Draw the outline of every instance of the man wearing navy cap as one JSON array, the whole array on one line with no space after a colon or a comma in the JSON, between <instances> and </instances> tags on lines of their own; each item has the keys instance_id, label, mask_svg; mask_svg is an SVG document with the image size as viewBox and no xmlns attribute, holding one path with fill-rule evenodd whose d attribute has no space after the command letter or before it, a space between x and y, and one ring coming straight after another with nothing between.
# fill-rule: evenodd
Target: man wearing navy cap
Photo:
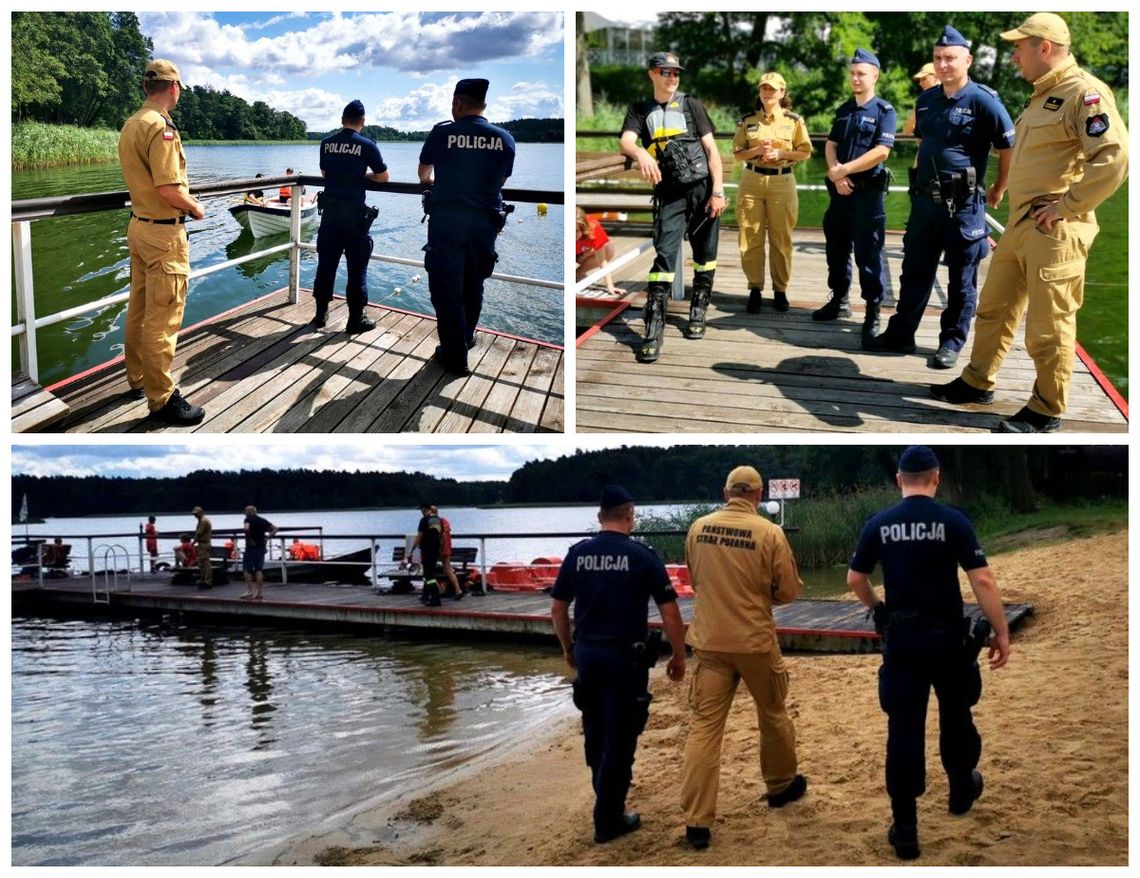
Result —
<instances>
[{"instance_id":1,"label":"man wearing navy cap","mask_svg":"<svg viewBox=\"0 0 1140 878\"><path fill-rule=\"evenodd\" d=\"M1014 125L995 90L970 80L968 73L972 58L967 40L956 30L948 25L934 46L933 64L941 85L921 94L916 105L916 136L920 141L916 167L912 169L911 210L903 241L904 252L898 305L883 334L863 344L865 350L908 354L916 351L915 336L932 291L938 266L944 255L949 273L946 307L942 314L938 350L927 360L929 368L951 369L967 339L977 303L977 265L989 252L984 207L997 207L1005 194L1014 139ZM991 148L998 152L998 168L995 182L986 191L984 180Z\"/></svg>"},{"instance_id":2,"label":"man wearing navy cap","mask_svg":"<svg viewBox=\"0 0 1140 878\"><path fill-rule=\"evenodd\" d=\"M874 94L880 72L879 60L870 51L857 48L850 62L849 77L853 97L838 108L825 147L828 175L826 183L830 199L823 221L831 300L812 314L813 320L828 321L851 315L848 295L852 279L851 256L853 250L865 312L862 333L864 342L874 338L879 328L879 311L887 284L886 267L883 251L886 221L884 199L891 178L884 164L894 144L897 117L893 106Z\"/></svg>"},{"instance_id":3,"label":"man wearing navy cap","mask_svg":"<svg viewBox=\"0 0 1140 878\"><path fill-rule=\"evenodd\" d=\"M782 528L757 512L763 489L762 477L754 467L742 464L731 471L722 490L725 506L693 522L686 539L685 554L696 596L694 615L685 640L693 650L695 667L689 701L690 720L682 774L681 806L686 818L686 840L698 851L709 847L719 788L721 747L726 720L739 683L743 680L755 703L759 723L760 765L769 808L781 808L803 797L808 780L798 772L794 723L785 706L790 681L776 633L772 606L794 602L804 588L794 556Z\"/></svg>"},{"instance_id":4,"label":"man wearing navy cap","mask_svg":"<svg viewBox=\"0 0 1140 878\"><path fill-rule=\"evenodd\" d=\"M879 704L888 717L886 788L891 801L892 823L888 837L899 859L914 859L920 855L917 832L917 799L925 790L925 722L931 687L939 703L940 755L949 783L948 811L956 815L966 814L983 792L983 780L978 768L982 743L970 710L979 700L982 686L976 651L966 643L969 632L958 580L958 567L964 569L977 602L994 632L989 644L989 665L992 671L1005 665L1010 654L1009 633L996 580L967 517L961 511L934 501L940 481L940 463L931 448L911 445L900 456L896 481L903 499L900 503L868 519L848 568L847 582L860 601L873 610L879 602L869 576L877 564L882 563L885 600L883 663L879 675Z\"/></svg>"},{"instance_id":5,"label":"man wearing navy cap","mask_svg":"<svg viewBox=\"0 0 1140 878\"><path fill-rule=\"evenodd\" d=\"M439 343L433 358L449 372L458 375L468 375L467 352L475 346L475 332L482 308L485 281L492 273L498 256L494 243L505 222L501 189L514 170L515 141L508 131L490 124L483 115L489 83L487 79L462 79L455 86L452 102L453 121L438 123L429 134L419 157L418 177L423 186L431 186L427 242L424 263L428 274L431 299L436 313Z\"/></svg>"},{"instance_id":6,"label":"man wearing navy cap","mask_svg":"<svg viewBox=\"0 0 1140 878\"><path fill-rule=\"evenodd\" d=\"M653 241L656 254L648 276L643 341L636 355L639 362L654 362L659 358L663 340L668 297L677 271L683 268L678 262L684 237L688 236L693 256L694 279L691 297L688 336L695 339L703 336L716 266L720 216L726 207L721 158L714 139L715 128L701 102L677 89L684 69L674 53L658 52L648 60L648 75L653 87L653 98L636 102L629 109L621 129L620 152L635 162L644 180L654 186Z\"/></svg>"},{"instance_id":7,"label":"man wearing navy cap","mask_svg":"<svg viewBox=\"0 0 1140 878\"><path fill-rule=\"evenodd\" d=\"M346 330L349 334L367 331L375 327L375 321L363 315L368 296L366 275L374 243L368 231L378 211L365 205L365 182L384 183L389 180L389 173L375 142L360 133L365 125L365 108L359 100L353 100L342 110L341 131L322 140L320 148L320 168L326 182L319 199L322 216L317 238L318 265L314 285L316 309L312 325L318 329L325 326L336 274L341 255L345 257L347 274L346 293L349 315Z\"/></svg>"},{"instance_id":8,"label":"man wearing navy cap","mask_svg":"<svg viewBox=\"0 0 1140 878\"><path fill-rule=\"evenodd\" d=\"M610 485L603 489L598 517L601 532L570 547L552 590L552 621L568 665L578 673L573 685L573 701L582 714L585 753L595 791L594 824L596 843L606 843L640 828L640 816L625 809L638 737L644 729L652 697L648 692L648 670L656 660L656 641L648 641L648 599L653 597L673 652L666 669L670 680L680 682L685 672L684 624L676 602L677 597L661 559L648 547L630 538L634 525L634 500L622 486ZM573 638L568 607L575 602Z\"/></svg>"}]
</instances>

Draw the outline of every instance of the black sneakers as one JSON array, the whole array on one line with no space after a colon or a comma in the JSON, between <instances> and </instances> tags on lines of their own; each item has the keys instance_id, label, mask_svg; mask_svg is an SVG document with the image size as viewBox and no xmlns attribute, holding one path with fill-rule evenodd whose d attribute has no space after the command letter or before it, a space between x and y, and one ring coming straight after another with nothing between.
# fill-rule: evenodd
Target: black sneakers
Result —
<instances>
[{"instance_id":1,"label":"black sneakers","mask_svg":"<svg viewBox=\"0 0 1140 878\"><path fill-rule=\"evenodd\" d=\"M982 774L976 770L972 770L969 789L962 791L951 790L948 803L948 809L951 814L958 815L964 815L971 809L974 802L981 797L984 787L984 780Z\"/></svg>"},{"instance_id":2,"label":"black sneakers","mask_svg":"<svg viewBox=\"0 0 1140 878\"><path fill-rule=\"evenodd\" d=\"M1024 406L1020 411L1008 419L1001 421L993 431L997 433L1018 433L1025 434L1058 432L1061 428L1061 419L1040 414Z\"/></svg>"},{"instance_id":3,"label":"black sneakers","mask_svg":"<svg viewBox=\"0 0 1140 878\"><path fill-rule=\"evenodd\" d=\"M376 322L368 317L362 315L360 316L350 316L345 328L345 331L349 334L357 334L376 328Z\"/></svg>"},{"instance_id":4,"label":"black sneakers","mask_svg":"<svg viewBox=\"0 0 1140 878\"><path fill-rule=\"evenodd\" d=\"M176 388L166 402L160 409L151 411L149 416L153 419L177 426L188 426L195 425L201 422L205 413L203 408L191 404L180 396L180 391Z\"/></svg>"},{"instance_id":5,"label":"black sneakers","mask_svg":"<svg viewBox=\"0 0 1140 878\"><path fill-rule=\"evenodd\" d=\"M917 859L920 855L920 849L917 834L917 826L902 827L892 824L888 832L888 841L894 848L895 852L899 859L906 860Z\"/></svg>"},{"instance_id":6,"label":"black sneakers","mask_svg":"<svg viewBox=\"0 0 1140 878\"><path fill-rule=\"evenodd\" d=\"M929 368L938 369L948 369L953 367L957 361L959 356L959 351L950 347L943 343L929 359L927 364Z\"/></svg>"},{"instance_id":7,"label":"black sneakers","mask_svg":"<svg viewBox=\"0 0 1140 878\"><path fill-rule=\"evenodd\" d=\"M783 791L777 794L767 796L769 807L774 808L782 807L801 798L806 791L807 785L806 779L802 774L797 774L790 785Z\"/></svg>"},{"instance_id":8,"label":"black sneakers","mask_svg":"<svg viewBox=\"0 0 1140 878\"><path fill-rule=\"evenodd\" d=\"M992 391L982 390L973 387L959 377L946 384L930 386L930 393L933 398L956 405L971 404L980 404L987 405L992 404L994 396Z\"/></svg>"},{"instance_id":9,"label":"black sneakers","mask_svg":"<svg viewBox=\"0 0 1140 878\"><path fill-rule=\"evenodd\" d=\"M686 840L691 847L696 850L703 850L708 848L711 840L711 832L709 828L703 827L686 826Z\"/></svg>"},{"instance_id":10,"label":"black sneakers","mask_svg":"<svg viewBox=\"0 0 1140 878\"><path fill-rule=\"evenodd\" d=\"M595 843L606 843L638 830L641 826L640 815L636 812L626 812L615 825L600 829L596 828L594 839Z\"/></svg>"}]
</instances>

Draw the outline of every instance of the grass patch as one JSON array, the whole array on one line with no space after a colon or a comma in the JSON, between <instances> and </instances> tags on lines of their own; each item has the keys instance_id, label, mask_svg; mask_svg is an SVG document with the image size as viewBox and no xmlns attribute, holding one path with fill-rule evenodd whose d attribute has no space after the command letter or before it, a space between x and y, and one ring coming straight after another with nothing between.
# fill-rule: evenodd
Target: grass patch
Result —
<instances>
[{"instance_id":1,"label":"grass patch","mask_svg":"<svg viewBox=\"0 0 1140 878\"><path fill-rule=\"evenodd\" d=\"M38 169L68 165L118 161L118 132L106 129L95 129L64 125L49 125L41 123L31 122L12 125L12 170Z\"/></svg>"}]
</instances>

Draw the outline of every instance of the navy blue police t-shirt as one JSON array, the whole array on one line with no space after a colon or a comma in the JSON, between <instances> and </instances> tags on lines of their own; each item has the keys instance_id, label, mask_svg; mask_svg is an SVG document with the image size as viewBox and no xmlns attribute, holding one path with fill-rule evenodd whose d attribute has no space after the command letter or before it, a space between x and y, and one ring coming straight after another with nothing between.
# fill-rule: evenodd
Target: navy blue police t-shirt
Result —
<instances>
[{"instance_id":1,"label":"navy blue police t-shirt","mask_svg":"<svg viewBox=\"0 0 1140 878\"><path fill-rule=\"evenodd\" d=\"M915 136L921 140L916 166L918 183L923 184L937 179L937 172L960 169L972 166L976 169L977 184L982 185L991 149L1010 149L1014 143L1014 124L996 91L969 79L965 86L951 98L946 97L941 86L923 91L916 104L916 121Z\"/></svg>"},{"instance_id":2,"label":"navy blue police t-shirt","mask_svg":"<svg viewBox=\"0 0 1140 878\"><path fill-rule=\"evenodd\" d=\"M440 123L433 128L423 146L419 159L421 164L434 166L434 183L431 196L432 206L455 205L477 209L496 210L502 205L501 190L504 181L512 174L516 148L514 139L509 132L491 124L482 116L465 116L456 121Z\"/></svg>"},{"instance_id":3,"label":"navy blue police t-shirt","mask_svg":"<svg viewBox=\"0 0 1140 878\"><path fill-rule=\"evenodd\" d=\"M354 203L364 204L365 199L365 174L370 170L375 173L383 173L387 168L376 143L352 129L344 128L339 132L322 140L320 148L320 167L325 177L325 192L336 198Z\"/></svg>"},{"instance_id":4,"label":"navy blue police t-shirt","mask_svg":"<svg viewBox=\"0 0 1140 878\"><path fill-rule=\"evenodd\" d=\"M837 160L841 163L846 163L860 157L879 145L893 149L897 124L896 111L891 104L876 96L860 107L853 97L837 108L827 140L835 143ZM852 179L864 179L876 176L882 167L881 163L867 170L851 175Z\"/></svg>"},{"instance_id":5,"label":"navy blue police t-shirt","mask_svg":"<svg viewBox=\"0 0 1140 878\"><path fill-rule=\"evenodd\" d=\"M918 495L905 498L895 506L871 517L865 526L849 566L853 571L870 575L878 562L882 564L886 601L890 610L915 611L928 618L961 619L963 605L958 580L958 566L967 571L987 566L988 562L966 515L958 509L940 503L929 497Z\"/></svg>"},{"instance_id":6,"label":"navy blue police t-shirt","mask_svg":"<svg viewBox=\"0 0 1140 878\"><path fill-rule=\"evenodd\" d=\"M551 594L556 599L574 603L575 639L582 640L633 642L647 635L648 602L651 597L658 605L675 601L677 597L662 561L654 551L626 535L612 531L604 531L572 546L564 559Z\"/></svg>"}]
</instances>

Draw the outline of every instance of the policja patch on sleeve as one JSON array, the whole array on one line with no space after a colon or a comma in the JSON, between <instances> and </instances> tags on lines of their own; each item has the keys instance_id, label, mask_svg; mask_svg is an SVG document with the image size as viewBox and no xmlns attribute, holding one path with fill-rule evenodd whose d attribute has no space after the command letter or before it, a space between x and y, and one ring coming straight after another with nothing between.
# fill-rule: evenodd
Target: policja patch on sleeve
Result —
<instances>
[{"instance_id":1,"label":"policja patch on sleeve","mask_svg":"<svg viewBox=\"0 0 1140 878\"><path fill-rule=\"evenodd\" d=\"M1086 133L1091 137L1099 137L1109 130L1109 117L1105 112L1088 117L1086 120Z\"/></svg>"}]
</instances>

